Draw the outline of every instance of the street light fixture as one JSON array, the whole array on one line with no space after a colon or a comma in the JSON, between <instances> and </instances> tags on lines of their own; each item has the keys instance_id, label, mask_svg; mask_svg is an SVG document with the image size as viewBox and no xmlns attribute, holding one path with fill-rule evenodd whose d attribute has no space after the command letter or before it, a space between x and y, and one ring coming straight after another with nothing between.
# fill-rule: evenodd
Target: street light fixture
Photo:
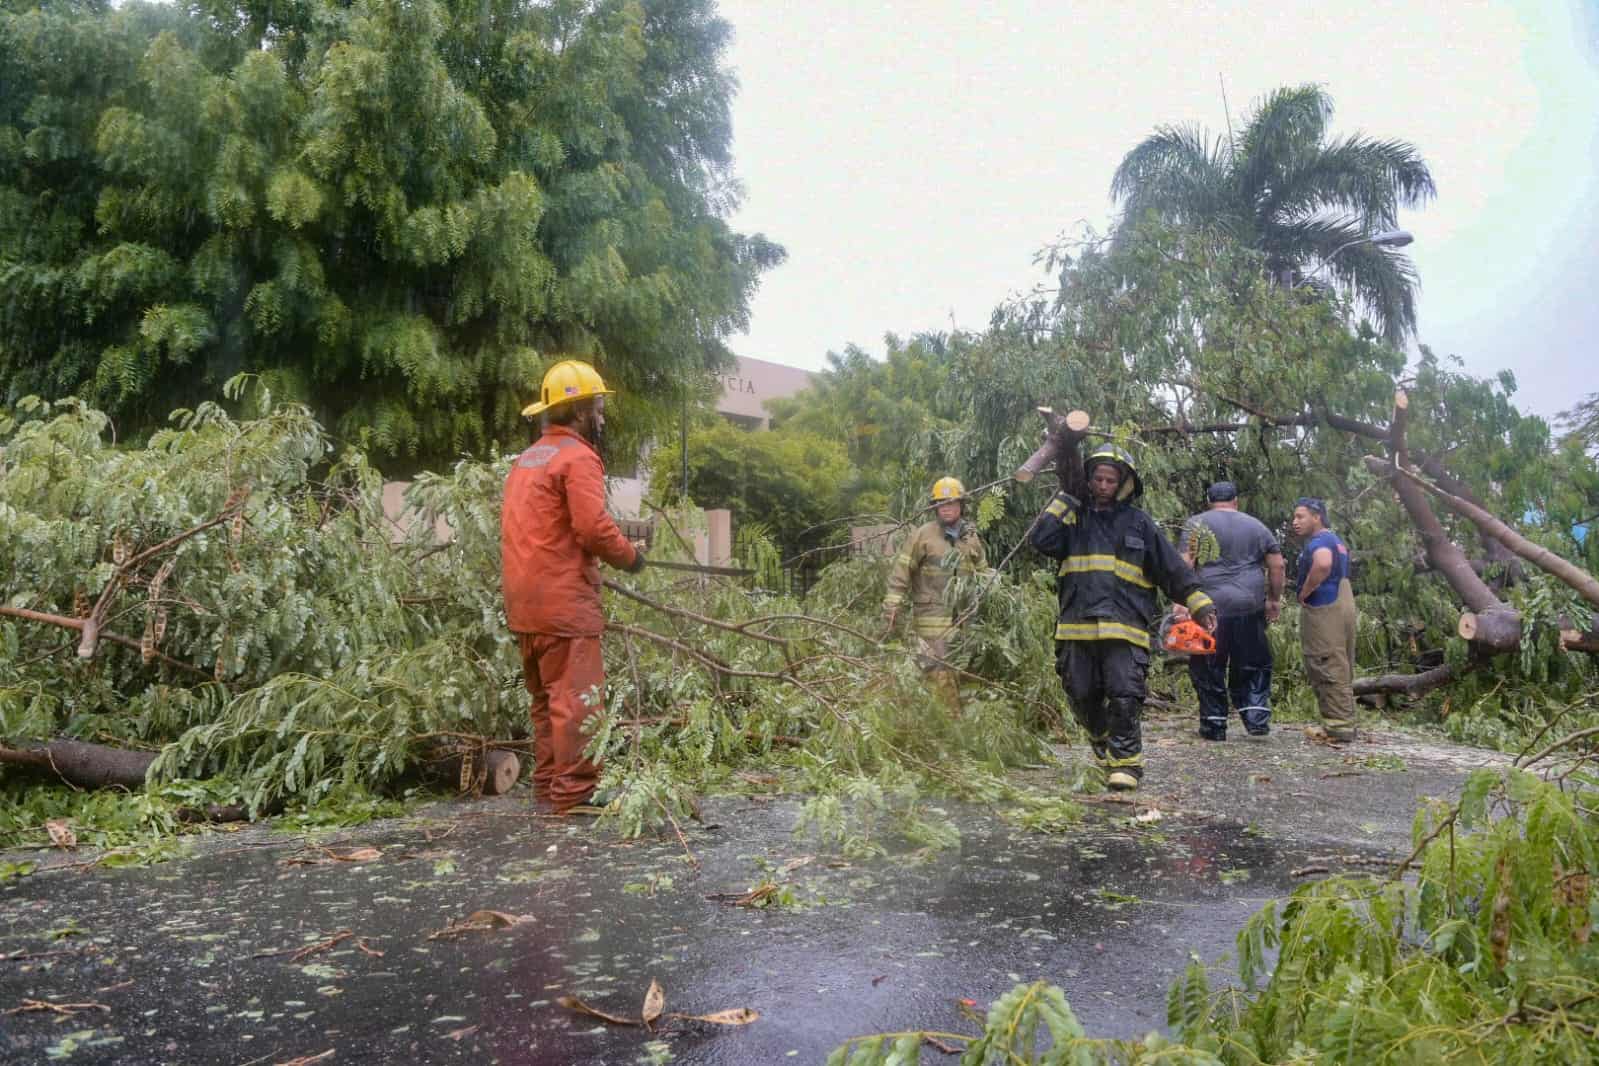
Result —
<instances>
[{"instance_id":1,"label":"street light fixture","mask_svg":"<svg viewBox=\"0 0 1599 1066\"><path fill-rule=\"evenodd\" d=\"M1341 252L1350 247L1367 244L1389 247L1404 247L1414 242L1414 235L1407 230L1395 229L1381 232L1344 243L1323 259L1320 265L1309 274L1299 280L1293 287L1296 288L1307 283L1330 264Z\"/></svg>"}]
</instances>

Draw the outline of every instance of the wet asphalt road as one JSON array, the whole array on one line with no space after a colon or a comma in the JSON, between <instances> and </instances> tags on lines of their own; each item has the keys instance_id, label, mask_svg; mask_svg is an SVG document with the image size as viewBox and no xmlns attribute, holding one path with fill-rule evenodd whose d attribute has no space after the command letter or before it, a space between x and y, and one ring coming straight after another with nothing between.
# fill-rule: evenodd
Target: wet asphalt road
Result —
<instances>
[{"instance_id":1,"label":"wet asphalt road","mask_svg":"<svg viewBox=\"0 0 1599 1066\"><path fill-rule=\"evenodd\" d=\"M1268 740L1203 746L1175 722L1150 729L1150 783L1135 805L1093 804L1084 823L1058 836L1023 832L979 808L949 807L963 834L959 850L845 862L792 833L799 802L728 797L706 802L706 825L688 829L695 868L676 839L620 842L585 822L532 816L525 791L310 840L258 828L205 838L192 858L143 869L48 870L0 887L0 954L34 954L0 962L0 1010L31 1000L95 1004L66 1017L39 1011L0 1016L0 1061L95 1063L275 1063L325 1054L324 1063L450 1062L551 1064L647 1062L662 1047L680 1064L818 1063L847 1036L919 1027L969 1032L959 1000L975 1000L978 1011L1017 982L1043 977L1058 983L1095 1036L1137 1036L1163 1026L1166 989L1192 953L1213 964L1230 954L1238 928L1266 900L1289 892L1306 865L1347 869L1405 853L1416 799L1452 794L1469 767L1492 757L1388 734L1341 753L1281 731ZM578 1015L555 1003L572 994L603 1010L635 1017L652 977L666 990L666 1010L695 1014L747 1006L761 1018L737 1029L673 1021L654 1034ZM799 906L755 911L705 897L744 891L769 874L792 889ZM481 908L516 917L511 926L429 938ZM347 930L351 936L296 959L295 953Z\"/></svg>"}]
</instances>

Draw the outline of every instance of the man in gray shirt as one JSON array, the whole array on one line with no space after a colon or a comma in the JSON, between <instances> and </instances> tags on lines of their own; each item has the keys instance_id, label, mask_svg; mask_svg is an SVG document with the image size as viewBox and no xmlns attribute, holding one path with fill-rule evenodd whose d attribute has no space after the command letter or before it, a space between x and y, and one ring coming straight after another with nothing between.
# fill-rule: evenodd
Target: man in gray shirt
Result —
<instances>
[{"instance_id":1,"label":"man in gray shirt","mask_svg":"<svg viewBox=\"0 0 1599 1066\"><path fill-rule=\"evenodd\" d=\"M1272 655L1266 632L1267 623L1279 618L1284 581L1284 562L1278 540L1260 521L1239 511L1235 484L1223 480L1211 486L1207 494L1210 509L1187 520L1178 546L1218 609L1215 653L1189 657L1190 676L1200 701L1200 735L1208 740L1225 741L1229 716L1229 696L1250 735L1263 736L1269 732Z\"/></svg>"}]
</instances>

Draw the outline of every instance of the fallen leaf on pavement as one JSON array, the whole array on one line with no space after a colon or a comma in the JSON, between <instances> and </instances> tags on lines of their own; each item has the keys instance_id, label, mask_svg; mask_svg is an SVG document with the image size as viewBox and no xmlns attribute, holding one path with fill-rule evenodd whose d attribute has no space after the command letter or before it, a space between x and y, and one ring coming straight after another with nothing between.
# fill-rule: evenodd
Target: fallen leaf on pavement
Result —
<instances>
[{"instance_id":1,"label":"fallen leaf on pavement","mask_svg":"<svg viewBox=\"0 0 1599 1066\"><path fill-rule=\"evenodd\" d=\"M614 1024L632 1026L639 1026L643 1024L642 1020L607 1013L591 1006L575 996L564 995L557 997L556 1002L560 1005L581 1014L597 1018Z\"/></svg>"},{"instance_id":2,"label":"fallen leaf on pavement","mask_svg":"<svg viewBox=\"0 0 1599 1066\"><path fill-rule=\"evenodd\" d=\"M94 1009L109 1012L111 1007L93 1002L69 1003L55 1003L38 999L24 998L21 1005L4 1011L5 1015L35 1012L49 1012L65 1017L71 1017L80 1012Z\"/></svg>"},{"instance_id":3,"label":"fallen leaf on pavement","mask_svg":"<svg viewBox=\"0 0 1599 1066\"><path fill-rule=\"evenodd\" d=\"M332 859L342 862L362 862L371 861L381 858L382 853L379 849L372 847L360 847L341 853L327 849L327 853Z\"/></svg>"},{"instance_id":4,"label":"fallen leaf on pavement","mask_svg":"<svg viewBox=\"0 0 1599 1066\"><path fill-rule=\"evenodd\" d=\"M759 1019L758 1011L748 1008L736 1008L703 1015L673 1013L666 1016L672 1019L703 1022L727 1026L740 1026L749 1024Z\"/></svg>"},{"instance_id":5,"label":"fallen leaf on pavement","mask_svg":"<svg viewBox=\"0 0 1599 1066\"><path fill-rule=\"evenodd\" d=\"M473 1034L479 1029L480 1025L473 1025L453 1030L445 1034L448 1039L458 1042Z\"/></svg>"},{"instance_id":6,"label":"fallen leaf on pavement","mask_svg":"<svg viewBox=\"0 0 1599 1066\"><path fill-rule=\"evenodd\" d=\"M515 926L533 919L528 915L515 915L500 911L487 909L481 909L471 913L468 917L458 922L453 922L428 936L428 940L459 936L471 932L484 931Z\"/></svg>"},{"instance_id":7,"label":"fallen leaf on pavement","mask_svg":"<svg viewBox=\"0 0 1599 1066\"><path fill-rule=\"evenodd\" d=\"M319 1054L295 1058L277 1063L275 1066L312 1066L312 1064L325 1061L333 1057L336 1050L331 1048Z\"/></svg>"},{"instance_id":8,"label":"fallen leaf on pavement","mask_svg":"<svg viewBox=\"0 0 1599 1066\"><path fill-rule=\"evenodd\" d=\"M360 847L341 852L326 847L315 849L320 854L303 854L291 856L283 860L283 865L325 865L330 863L343 862L355 863L373 861L382 857L383 852L373 847Z\"/></svg>"},{"instance_id":9,"label":"fallen leaf on pavement","mask_svg":"<svg viewBox=\"0 0 1599 1066\"><path fill-rule=\"evenodd\" d=\"M48 819L44 824L53 845L59 848L71 850L77 846L77 839L66 819Z\"/></svg>"},{"instance_id":10,"label":"fallen leaf on pavement","mask_svg":"<svg viewBox=\"0 0 1599 1066\"><path fill-rule=\"evenodd\" d=\"M652 978L642 1006L642 1020L646 1026L652 1024L661 1014L664 1008L664 991L656 980Z\"/></svg>"},{"instance_id":11,"label":"fallen leaf on pavement","mask_svg":"<svg viewBox=\"0 0 1599 1066\"><path fill-rule=\"evenodd\" d=\"M1157 823L1162 820L1164 816L1159 809L1151 808L1135 816L1135 821L1144 824L1152 824Z\"/></svg>"},{"instance_id":12,"label":"fallen leaf on pavement","mask_svg":"<svg viewBox=\"0 0 1599 1066\"><path fill-rule=\"evenodd\" d=\"M664 1003L664 992L653 978L644 1000L642 1016L635 1018L610 1013L599 1009L572 995L563 995L556 998L556 1003L572 1011L618 1025L652 1028L655 1021L662 1017L673 1020L692 1021L725 1026L744 1026L759 1019L758 1011L748 1008L737 1008L704 1014L692 1014L676 1012L661 1014Z\"/></svg>"}]
</instances>

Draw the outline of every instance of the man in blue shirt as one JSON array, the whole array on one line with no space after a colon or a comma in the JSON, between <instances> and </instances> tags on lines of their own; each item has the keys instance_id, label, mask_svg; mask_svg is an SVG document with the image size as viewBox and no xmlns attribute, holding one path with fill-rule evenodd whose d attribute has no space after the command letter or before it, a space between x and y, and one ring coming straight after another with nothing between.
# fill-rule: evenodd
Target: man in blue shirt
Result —
<instances>
[{"instance_id":1,"label":"man in blue shirt","mask_svg":"<svg viewBox=\"0 0 1599 1066\"><path fill-rule=\"evenodd\" d=\"M1296 502L1292 520L1293 532L1305 542L1299 558L1297 596L1301 607L1300 628L1304 662L1324 723L1323 738L1339 745L1356 739L1356 710L1352 688L1358 615L1349 578L1349 551L1339 536L1328 528L1328 514L1324 500L1304 496Z\"/></svg>"}]
</instances>

